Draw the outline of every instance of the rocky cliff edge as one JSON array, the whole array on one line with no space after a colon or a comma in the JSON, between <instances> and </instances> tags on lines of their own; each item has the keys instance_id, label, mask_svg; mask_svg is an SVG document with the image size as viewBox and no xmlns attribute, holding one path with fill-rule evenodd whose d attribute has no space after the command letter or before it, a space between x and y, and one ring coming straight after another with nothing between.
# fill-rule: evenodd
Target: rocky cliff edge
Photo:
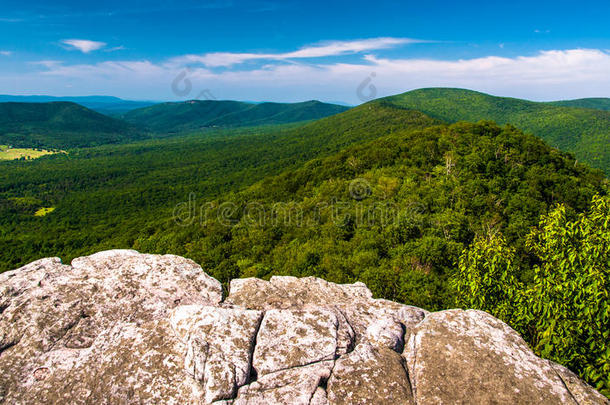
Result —
<instances>
[{"instance_id":1,"label":"rocky cliff edge","mask_svg":"<svg viewBox=\"0 0 610 405\"><path fill-rule=\"evenodd\" d=\"M15 404L317 404L610 404L608 400L564 367L536 356L516 332L499 320L481 311L450 310L432 313L410 306L375 298L364 284L338 285L314 278L272 277L270 281L255 279L233 279L228 296L223 299L221 285L192 261L173 255L149 255L127 250L113 250L75 259L69 267L56 258L43 259L0 275L0 403Z\"/></svg>"}]
</instances>

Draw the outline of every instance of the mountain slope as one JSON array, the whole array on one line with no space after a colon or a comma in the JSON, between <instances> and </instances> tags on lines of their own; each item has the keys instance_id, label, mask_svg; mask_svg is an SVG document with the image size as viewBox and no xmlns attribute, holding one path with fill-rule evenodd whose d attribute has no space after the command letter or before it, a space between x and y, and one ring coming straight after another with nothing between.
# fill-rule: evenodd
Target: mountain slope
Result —
<instances>
[{"instance_id":1,"label":"mountain slope","mask_svg":"<svg viewBox=\"0 0 610 405\"><path fill-rule=\"evenodd\" d=\"M501 128L491 123L460 123L449 126L435 126L417 130L399 130L366 143L353 145L325 158L314 159L298 167L264 179L239 193L222 196L212 202L207 198L191 201L199 216L189 222L157 227L157 232L139 236L133 247L151 252L172 251L200 262L213 275L224 281L234 277L267 277L273 275L314 276L341 283L363 281L379 296L433 309L445 308L452 303L445 281L461 253L476 236L502 231L519 254L520 260L527 261L523 248L527 231L538 222L539 216L558 203L565 203L571 212L585 210L593 193L604 192L605 179L601 172L576 163L570 155L550 147L538 138L511 127Z\"/></svg>"},{"instance_id":2,"label":"mountain slope","mask_svg":"<svg viewBox=\"0 0 610 405\"><path fill-rule=\"evenodd\" d=\"M497 97L469 90L444 88L432 88L413 91L379 100L380 102L421 111L433 117L449 122L456 122L462 120L474 122L481 120L493 120L501 124L509 123L517 127L540 137L553 146L574 154L579 159L610 174L610 112L606 111L566 107L517 99Z\"/></svg>"},{"instance_id":3,"label":"mountain slope","mask_svg":"<svg viewBox=\"0 0 610 405\"><path fill-rule=\"evenodd\" d=\"M130 125L117 119L111 118L71 102L29 103L6 102L8 103L0 103L0 144L25 147L65 148L94 146L103 144L124 142L130 140L141 139L145 136Z\"/></svg>"},{"instance_id":4,"label":"mountain slope","mask_svg":"<svg viewBox=\"0 0 610 405\"><path fill-rule=\"evenodd\" d=\"M164 132L169 131L176 132L182 129L204 127L211 121L225 115L245 110L251 106L247 103L234 101L218 101L206 100L200 101L194 100L192 101L173 103L163 103L144 108L134 110L127 113L122 116L124 120L135 125L143 126L155 131Z\"/></svg>"},{"instance_id":5,"label":"mountain slope","mask_svg":"<svg viewBox=\"0 0 610 405\"><path fill-rule=\"evenodd\" d=\"M548 104L559 106L572 107L581 108L596 109L601 110L610 111L610 98L584 98L586 99L566 100L562 101L550 102Z\"/></svg>"},{"instance_id":6,"label":"mountain slope","mask_svg":"<svg viewBox=\"0 0 610 405\"><path fill-rule=\"evenodd\" d=\"M323 103L316 101L308 101L304 102L291 104L277 103L262 103L254 105L243 111L235 113L214 120L209 124L220 126L226 125L233 126L240 126L264 124L277 124L319 119L330 115L334 115L346 111L350 107Z\"/></svg>"},{"instance_id":7,"label":"mountain slope","mask_svg":"<svg viewBox=\"0 0 610 405\"><path fill-rule=\"evenodd\" d=\"M155 232L161 222L172 223L174 206L189 199L190 193L203 198L209 198L240 189L264 178L298 166L309 160L335 153L347 146L369 141L400 130L426 127L440 123L421 113L371 104L294 128L274 127L210 131L208 136L190 136L148 140L124 145L110 145L73 151L69 154L22 164L15 162L0 162L0 271L17 267L42 255L56 255L68 260L76 256L111 247L130 248L142 232ZM35 217L34 213L42 207L56 207L51 216Z\"/></svg>"},{"instance_id":8,"label":"mountain slope","mask_svg":"<svg viewBox=\"0 0 610 405\"><path fill-rule=\"evenodd\" d=\"M164 103L131 111L122 116L127 122L146 127L157 132L177 132L195 130L208 127L233 127L291 123L301 121L319 119L346 111L348 107L312 101L297 103L264 103L256 104L234 101L192 100L178 103Z\"/></svg>"}]
</instances>

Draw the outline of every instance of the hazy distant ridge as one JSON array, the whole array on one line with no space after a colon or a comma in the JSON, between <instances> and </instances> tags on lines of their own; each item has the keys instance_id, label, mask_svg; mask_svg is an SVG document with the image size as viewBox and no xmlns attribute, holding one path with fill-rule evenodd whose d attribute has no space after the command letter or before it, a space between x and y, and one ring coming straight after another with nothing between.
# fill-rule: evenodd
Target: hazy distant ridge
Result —
<instances>
[{"instance_id":1,"label":"hazy distant ridge","mask_svg":"<svg viewBox=\"0 0 610 405\"><path fill-rule=\"evenodd\" d=\"M121 116L128 122L161 132L177 132L212 127L237 127L276 124L283 124L302 121L319 119L346 111L349 107L315 101L309 101L298 103L272 103L268 102L256 104L236 101L194 100L185 102L164 103L131 111Z\"/></svg>"}]
</instances>

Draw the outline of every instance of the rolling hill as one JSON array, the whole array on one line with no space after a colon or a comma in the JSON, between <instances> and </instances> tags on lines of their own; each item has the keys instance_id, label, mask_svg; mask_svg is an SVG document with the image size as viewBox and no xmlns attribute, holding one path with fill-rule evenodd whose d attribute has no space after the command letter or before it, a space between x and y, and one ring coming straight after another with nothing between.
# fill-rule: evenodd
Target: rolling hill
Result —
<instances>
[{"instance_id":1,"label":"rolling hill","mask_svg":"<svg viewBox=\"0 0 610 405\"><path fill-rule=\"evenodd\" d=\"M144 127L157 132L182 132L212 127L238 127L290 123L302 121L319 119L346 111L349 107L312 101L297 103L261 103L257 104L237 101L193 100L184 102L163 103L144 108L134 110L122 115L123 119L130 123Z\"/></svg>"},{"instance_id":2,"label":"rolling hill","mask_svg":"<svg viewBox=\"0 0 610 405\"><path fill-rule=\"evenodd\" d=\"M610 111L610 98L586 98L582 99L558 101L547 103L553 105L560 106L581 108L596 109L601 110Z\"/></svg>"},{"instance_id":3,"label":"rolling hill","mask_svg":"<svg viewBox=\"0 0 610 405\"><path fill-rule=\"evenodd\" d=\"M610 117L610 111L596 110L562 106L510 98L497 97L469 90L444 88L428 88L409 92L381 99L378 101L390 105L417 110L446 122L492 120L500 124L508 123L542 138L552 146L574 154L578 159L596 168L604 170L606 174L610 174Z\"/></svg>"},{"instance_id":4,"label":"rolling hill","mask_svg":"<svg viewBox=\"0 0 610 405\"><path fill-rule=\"evenodd\" d=\"M133 126L124 122L93 111L75 103L69 102L30 103L6 102L0 104L0 144L16 147L31 147L64 149L78 147L87 147L105 144L123 142L145 138L144 134Z\"/></svg>"}]
</instances>

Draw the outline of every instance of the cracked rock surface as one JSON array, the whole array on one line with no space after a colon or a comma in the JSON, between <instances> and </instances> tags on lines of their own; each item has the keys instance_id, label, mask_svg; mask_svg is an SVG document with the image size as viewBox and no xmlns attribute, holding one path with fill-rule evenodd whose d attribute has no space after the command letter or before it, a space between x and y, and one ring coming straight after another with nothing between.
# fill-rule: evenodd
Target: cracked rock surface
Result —
<instances>
[{"instance_id":1,"label":"cracked rock surface","mask_svg":"<svg viewBox=\"0 0 610 405\"><path fill-rule=\"evenodd\" d=\"M256 279L233 279L228 296L223 301L221 285L190 260L170 255L148 255L129 250L112 250L77 259L65 266L58 258L42 259L13 271L0 274L0 404L265 404L563 404L609 404L610 402L566 368L535 356L517 333L497 319L481 311L450 310L433 313L407 305L375 299L364 284L338 285L314 278L273 277L268 281Z\"/></svg>"}]
</instances>

